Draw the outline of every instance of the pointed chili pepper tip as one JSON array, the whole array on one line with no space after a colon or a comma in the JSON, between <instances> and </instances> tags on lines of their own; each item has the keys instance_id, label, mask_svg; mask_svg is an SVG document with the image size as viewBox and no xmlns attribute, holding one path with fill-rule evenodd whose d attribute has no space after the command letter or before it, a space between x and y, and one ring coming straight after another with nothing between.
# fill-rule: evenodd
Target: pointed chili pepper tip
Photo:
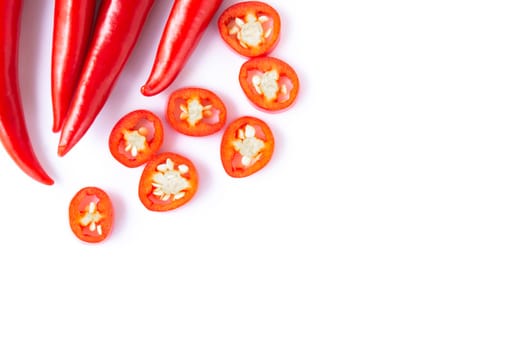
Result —
<instances>
[{"instance_id":1,"label":"pointed chili pepper tip","mask_svg":"<svg viewBox=\"0 0 525 350\"><path fill-rule=\"evenodd\" d=\"M66 154L70 149L71 148L66 145L59 145L58 148L57 152L58 156L62 157L66 155Z\"/></svg>"},{"instance_id":2,"label":"pointed chili pepper tip","mask_svg":"<svg viewBox=\"0 0 525 350\"><path fill-rule=\"evenodd\" d=\"M155 89L150 86L146 84L141 87L141 93L145 96L152 96L157 94L161 91L156 91Z\"/></svg>"},{"instance_id":3,"label":"pointed chili pepper tip","mask_svg":"<svg viewBox=\"0 0 525 350\"><path fill-rule=\"evenodd\" d=\"M52 185L54 184L54 180L52 178L48 177L45 177L39 180L39 181L45 185Z\"/></svg>"},{"instance_id":4,"label":"pointed chili pepper tip","mask_svg":"<svg viewBox=\"0 0 525 350\"><path fill-rule=\"evenodd\" d=\"M40 165L41 164L35 164L33 168L29 169L25 167L22 168L27 174L35 180L45 185L53 185L54 181Z\"/></svg>"}]
</instances>

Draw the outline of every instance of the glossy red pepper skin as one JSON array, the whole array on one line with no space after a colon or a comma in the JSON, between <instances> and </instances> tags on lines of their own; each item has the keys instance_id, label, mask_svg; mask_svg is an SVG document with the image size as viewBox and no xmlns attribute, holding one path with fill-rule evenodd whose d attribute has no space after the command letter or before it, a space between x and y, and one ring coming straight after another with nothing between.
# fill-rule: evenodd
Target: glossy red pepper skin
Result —
<instances>
[{"instance_id":1,"label":"glossy red pepper skin","mask_svg":"<svg viewBox=\"0 0 525 350\"><path fill-rule=\"evenodd\" d=\"M25 173L43 184L50 185L54 183L39 162L31 144L25 120L21 99L18 72L18 51L21 17L23 1L17 0L2 0L0 4L0 15L2 19L0 23L0 112L0 139L7 152L16 163Z\"/></svg>"},{"instance_id":2,"label":"glossy red pepper skin","mask_svg":"<svg viewBox=\"0 0 525 350\"><path fill-rule=\"evenodd\" d=\"M164 28L159 44L150 75L146 82L141 88L141 93L146 96L153 96L165 90L176 78L184 66L189 57L196 47L209 23L221 4L222 0L175 0Z\"/></svg>"},{"instance_id":3,"label":"glossy red pepper skin","mask_svg":"<svg viewBox=\"0 0 525 350\"><path fill-rule=\"evenodd\" d=\"M53 124L52 128L53 132L58 132L61 128L78 81L88 46L91 32L95 17L96 0L55 0L54 7L53 41L52 50L51 87L53 111Z\"/></svg>"},{"instance_id":4,"label":"glossy red pepper skin","mask_svg":"<svg viewBox=\"0 0 525 350\"><path fill-rule=\"evenodd\" d=\"M103 0L98 16L92 40L84 64L80 78L61 132L58 149L58 156L64 156L82 138L94 121L106 102L137 40L148 15L155 0Z\"/></svg>"}]
</instances>

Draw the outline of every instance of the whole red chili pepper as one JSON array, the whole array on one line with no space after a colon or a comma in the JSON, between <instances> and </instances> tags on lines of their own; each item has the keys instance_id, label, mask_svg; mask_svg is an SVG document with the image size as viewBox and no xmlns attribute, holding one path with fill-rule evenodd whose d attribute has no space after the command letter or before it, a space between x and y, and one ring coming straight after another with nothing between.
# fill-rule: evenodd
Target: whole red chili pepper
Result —
<instances>
[{"instance_id":1,"label":"whole red chili pepper","mask_svg":"<svg viewBox=\"0 0 525 350\"><path fill-rule=\"evenodd\" d=\"M63 157L82 137L92 124L103 107L138 38L144 23L155 0L103 0L100 10L90 46L84 64L80 78L61 132L58 149L58 155Z\"/></svg>"},{"instance_id":2,"label":"whole red chili pepper","mask_svg":"<svg viewBox=\"0 0 525 350\"><path fill-rule=\"evenodd\" d=\"M0 15L2 19L0 23L0 126L0 139L7 152L23 171L36 180L47 185L55 183L42 167L35 154L29 138L21 100L18 76L18 49L22 8L23 2L19 0L2 0L0 4Z\"/></svg>"},{"instance_id":3,"label":"whole red chili pepper","mask_svg":"<svg viewBox=\"0 0 525 350\"><path fill-rule=\"evenodd\" d=\"M168 18L159 44L150 75L146 83L142 86L141 91L143 95L148 96L156 95L168 87L176 78L200 40L201 37L213 16L222 2L221 0L175 0L174 4Z\"/></svg>"},{"instance_id":4,"label":"whole red chili pepper","mask_svg":"<svg viewBox=\"0 0 525 350\"><path fill-rule=\"evenodd\" d=\"M55 0L52 54L52 62L51 87L53 111L53 132L58 132L61 128L71 101L81 71L88 45L91 31L95 17L96 0Z\"/></svg>"}]
</instances>

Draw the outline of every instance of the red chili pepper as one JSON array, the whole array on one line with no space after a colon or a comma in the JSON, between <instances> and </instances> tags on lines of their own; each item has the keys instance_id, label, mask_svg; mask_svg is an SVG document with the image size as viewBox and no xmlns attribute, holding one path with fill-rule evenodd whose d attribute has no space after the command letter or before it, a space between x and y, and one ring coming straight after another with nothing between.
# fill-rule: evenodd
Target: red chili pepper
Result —
<instances>
[{"instance_id":1,"label":"red chili pepper","mask_svg":"<svg viewBox=\"0 0 525 350\"><path fill-rule=\"evenodd\" d=\"M213 16L222 2L221 0L176 0L171 10L162 35L150 75L146 83L142 86L141 91L143 95L148 96L156 95L166 89L176 78L182 69L191 54L194 50Z\"/></svg>"},{"instance_id":2,"label":"red chili pepper","mask_svg":"<svg viewBox=\"0 0 525 350\"><path fill-rule=\"evenodd\" d=\"M51 83L53 111L53 132L58 132L61 128L78 81L88 46L91 31L95 16L96 0L55 0L54 11L53 44L52 47L52 67Z\"/></svg>"},{"instance_id":3,"label":"red chili pepper","mask_svg":"<svg viewBox=\"0 0 525 350\"><path fill-rule=\"evenodd\" d=\"M63 126L58 148L58 155L63 156L82 138L94 121L106 102L118 77L124 66L138 38L154 0L103 0L91 44L85 60L80 79Z\"/></svg>"},{"instance_id":4,"label":"red chili pepper","mask_svg":"<svg viewBox=\"0 0 525 350\"><path fill-rule=\"evenodd\" d=\"M2 19L0 23L0 92L0 139L7 152L23 171L36 180L49 186L54 182L41 166L32 147L27 129L21 100L18 76L18 50L22 4L21 0L6 0L0 2L0 15Z\"/></svg>"}]
</instances>

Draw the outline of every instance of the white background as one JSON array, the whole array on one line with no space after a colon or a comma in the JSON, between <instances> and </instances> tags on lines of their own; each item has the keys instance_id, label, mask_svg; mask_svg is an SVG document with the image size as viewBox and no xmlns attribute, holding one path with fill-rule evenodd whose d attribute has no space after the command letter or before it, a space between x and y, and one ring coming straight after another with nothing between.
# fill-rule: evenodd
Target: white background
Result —
<instances>
[{"instance_id":1,"label":"white background","mask_svg":"<svg viewBox=\"0 0 525 350\"><path fill-rule=\"evenodd\" d=\"M171 2L157 0L134 51L101 114L83 139L63 159L57 156L58 135L51 132L50 65L53 2L26 0L21 32L20 69L24 108L35 149L57 184L47 188L24 175L2 149L0 156L0 349L8 349L356 349L525 349L525 122L525 25L522 1L478 1L456 0L428 1L270 1L282 16L282 37L273 54L295 66L303 85L294 107L280 114L264 114L249 104L236 80L239 67L245 61L222 43L216 28L217 15L177 81L164 93L155 97L141 97L139 89L146 79ZM137 187L141 169L126 169L111 157L106 142L111 127L125 112L146 107L163 118L169 92L186 84L211 88L225 99L231 120L240 115L260 116L273 128L276 138L275 156L264 170L245 179L230 179L221 167L219 155L220 134L202 139L181 136L168 129L163 149L191 157L200 171L201 187L191 202L173 212L149 213L138 200ZM79 188L90 185L103 187L113 199L116 219L113 234L102 244L90 245L77 240L68 227L68 202ZM219 11L235 2L225 1Z\"/></svg>"}]
</instances>

